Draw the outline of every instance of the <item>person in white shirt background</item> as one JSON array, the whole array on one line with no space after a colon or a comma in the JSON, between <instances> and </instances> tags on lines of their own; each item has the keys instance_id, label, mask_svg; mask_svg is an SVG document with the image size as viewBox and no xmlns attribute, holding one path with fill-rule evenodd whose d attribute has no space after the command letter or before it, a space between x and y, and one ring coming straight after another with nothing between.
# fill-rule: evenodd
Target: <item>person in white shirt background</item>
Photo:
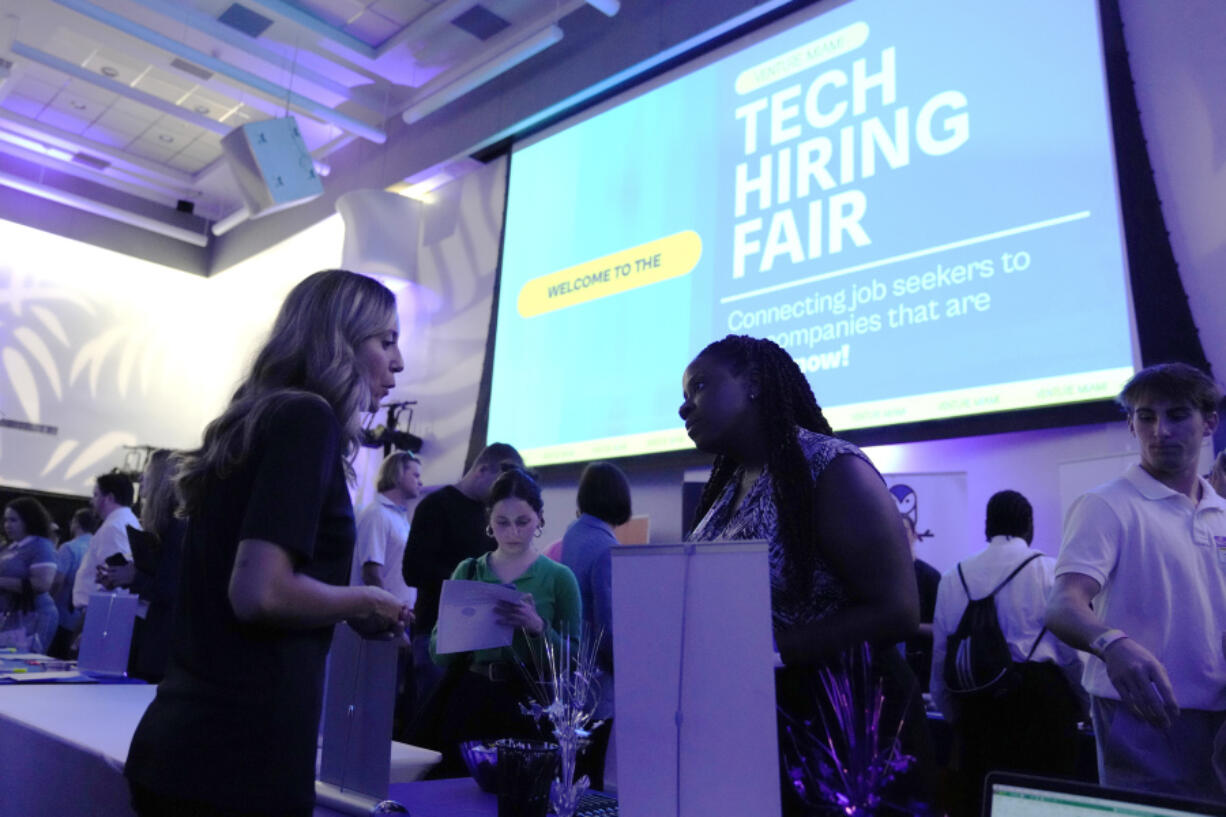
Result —
<instances>
[{"instance_id":1,"label":"person in white shirt background","mask_svg":"<svg viewBox=\"0 0 1226 817\"><path fill-rule=\"evenodd\" d=\"M957 567L943 575L938 587L934 620L930 691L933 701L951 725L954 737L953 758L957 772L950 805L954 816L979 814L984 775L992 769L1071 777L1077 770L1077 722L1085 717L1085 705L1079 684L1083 664L1080 654L1047 631L1043 623L1047 596L1053 584L1055 560L1033 549L1033 509L1027 498L1017 491L1003 490L993 495L987 504L985 527L987 547L960 563L965 588ZM950 637L957 629L968 604L967 588L973 599L985 598L1025 562L1022 568L994 596L998 622L1015 665L1017 685L991 693L955 696L947 687L945 671Z\"/></svg>"},{"instance_id":2,"label":"person in white shirt background","mask_svg":"<svg viewBox=\"0 0 1226 817\"><path fill-rule=\"evenodd\" d=\"M130 526L140 531L141 524L131 508L134 498L134 487L130 478L123 473L113 472L101 475L96 478L91 501L91 507L102 521L92 538L77 571L73 587L72 602L76 609L83 610L88 606L90 594L105 590L97 581L97 569L105 564L108 557L121 553L126 561L131 561L132 557L126 527Z\"/></svg>"},{"instance_id":3,"label":"person in white shirt background","mask_svg":"<svg viewBox=\"0 0 1226 817\"><path fill-rule=\"evenodd\" d=\"M416 588L410 587L403 580L402 562L410 529L409 504L419 497L422 489L421 462L411 451L402 451L389 454L380 465L376 484L377 496L358 514L351 583L377 586L389 591L412 609L417 597ZM411 647L406 643L401 647L398 659L397 688L392 735L398 739L406 737L414 711L415 700Z\"/></svg>"},{"instance_id":4,"label":"person in white shirt background","mask_svg":"<svg viewBox=\"0 0 1226 817\"><path fill-rule=\"evenodd\" d=\"M1226 726L1226 658L1222 646L1226 623L1226 502L1200 473L1201 450L1218 426L1222 391L1209 375L1185 363L1166 363L1143 368L1124 386L1117 400L1126 411L1129 429L1139 444L1140 461L1121 476L1079 497L1068 511L1047 614L1048 625L1063 641L1091 653L1082 683L1091 697L1100 781L1106 785L1226 802L1219 734Z\"/></svg>"}]
</instances>

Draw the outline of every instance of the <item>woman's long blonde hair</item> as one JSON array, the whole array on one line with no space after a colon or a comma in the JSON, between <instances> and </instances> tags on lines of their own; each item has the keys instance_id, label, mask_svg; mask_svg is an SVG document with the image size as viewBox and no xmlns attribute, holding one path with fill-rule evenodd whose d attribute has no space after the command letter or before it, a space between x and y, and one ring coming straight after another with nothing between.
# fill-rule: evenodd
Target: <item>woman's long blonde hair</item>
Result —
<instances>
[{"instance_id":1,"label":"woman's long blonde hair","mask_svg":"<svg viewBox=\"0 0 1226 817\"><path fill-rule=\"evenodd\" d=\"M174 487L174 452L168 449L157 449L150 454L140 481L140 510L139 519L143 530L163 536L173 517L177 506L177 499Z\"/></svg>"},{"instance_id":2,"label":"woman's long blonde hair","mask_svg":"<svg viewBox=\"0 0 1226 817\"><path fill-rule=\"evenodd\" d=\"M203 487L209 477L224 477L244 461L252 449L265 418L284 402L304 393L318 395L331 406L341 426L346 477L353 479L352 457L359 445L361 412L370 408L372 392L356 366L356 349L363 341L388 330L397 314L394 294L376 280L340 269L314 273L296 285L284 301L269 336L225 411L206 428L201 448L179 455L177 483L182 513L189 516L199 508Z\"/></svg>"}]
</instances>

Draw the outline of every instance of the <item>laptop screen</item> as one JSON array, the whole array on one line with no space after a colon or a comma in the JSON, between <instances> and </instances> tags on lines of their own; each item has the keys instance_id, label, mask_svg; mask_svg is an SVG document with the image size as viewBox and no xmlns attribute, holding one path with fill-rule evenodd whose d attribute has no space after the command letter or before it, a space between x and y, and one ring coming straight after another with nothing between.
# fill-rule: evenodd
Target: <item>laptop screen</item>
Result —
<instances>
[{"instance_id":1,"label":"laptop screen","mask_svg":"<svg viewBox=\"0 0 1226 817\"><path fill-rule=\"evenodd\" d=\"M1112 814L1127 817L1204 817L1208 815L1226 815L1226 805L1202 803L1140 792L1100 787L1092 784L1015 775L993 774L988 777L985 817L1107 817Z\"/></svg>"}]
</instances>

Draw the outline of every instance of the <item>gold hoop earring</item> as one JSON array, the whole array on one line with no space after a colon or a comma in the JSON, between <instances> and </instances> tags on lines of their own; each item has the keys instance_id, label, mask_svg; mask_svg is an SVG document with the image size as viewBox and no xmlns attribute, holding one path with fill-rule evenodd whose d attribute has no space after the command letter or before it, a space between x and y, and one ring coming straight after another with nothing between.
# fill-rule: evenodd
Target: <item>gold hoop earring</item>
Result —
<instances>
[{"instance_id":1,"label":"gold hoop earring","mask_svg":"<svg viewBox=\"0 0 1226 817\"><path fill-rule=\"evenodd\" d=\"M543 529L542 527L538 527L535 532L534 535L535 538L540 538L543 534Z\"/></svg>"},{"instance_id":2,"label":"gold hoop earring","mask_svg":"<svg viewBox=\"0 0 1226 817\"><path fill-rule=\"evenodd\" d=\"M494 534L491 526L487 524L485 530L485 534L490 538L494 538Z\"/></svg>"}]
</instances>

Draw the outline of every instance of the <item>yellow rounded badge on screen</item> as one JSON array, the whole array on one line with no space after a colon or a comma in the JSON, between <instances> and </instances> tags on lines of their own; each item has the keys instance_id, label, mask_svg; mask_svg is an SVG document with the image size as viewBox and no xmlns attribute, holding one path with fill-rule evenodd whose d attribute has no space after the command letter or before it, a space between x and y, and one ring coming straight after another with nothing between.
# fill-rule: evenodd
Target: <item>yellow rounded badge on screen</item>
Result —
<instances>
[{"instance_id":1,"label":"yellow rounded badge on screen","mask_svg":"<svg viewBox=\"0 0 1226 817\"><path fill-rule=\"evenodd\" d=\"M524 285L518 296L517 307L519 314L526 318L565 308L688 274L698 263L702 250L702 240L696 232L687 230L533 279Z\"/></svg>"},{"instance_id":2,"label":"yellow rounded badge on screen","mask_svg":"<svg viewBox=\"0 0 1226 817\"><path fill-rule=\"evenodd\" d=\"M865 22L857 22L833 33L824 36L745 70L738 75L734 86L737 93L743 95L757 91L779 80L785 79L861 47L868 40L869 28ZM825 83L823 74L813 85L819 88Z\"/></svg>"}]
</instances>

